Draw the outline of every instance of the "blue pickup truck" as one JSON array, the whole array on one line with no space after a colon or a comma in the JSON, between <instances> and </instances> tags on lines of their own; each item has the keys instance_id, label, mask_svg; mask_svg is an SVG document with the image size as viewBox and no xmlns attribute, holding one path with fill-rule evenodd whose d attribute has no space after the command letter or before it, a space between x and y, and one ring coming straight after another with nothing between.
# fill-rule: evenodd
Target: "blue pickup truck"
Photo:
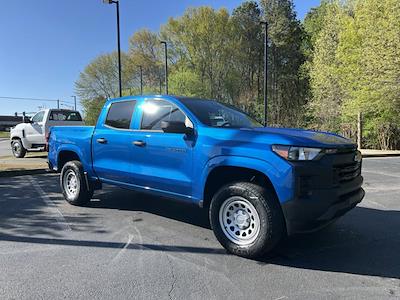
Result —
<instances>
[{"instance_id":1,"label":"blue pickup truck","mask_svg":"<svg viewBox=\"0 0 400 300\"><path fill-rule=\"evenodd\" d=\"M238 109L216 101L183 97L153 95L155 96L133 96L110 100L104 106L95 127L52 127L48 142L49 152L48 159L49 167L55 171L61 171L60 184L65 199L72 205L84 205L89 203L95 189L101 189L103 183L176 199L208 210L211 227L220 243L230 252L243 257L253 258L261 256L275 247L284 236L318 229L328 224L356 206L363 198L361 167L362 161L360 153L352 142L335 134L296 129L266 128Z\"/></svg>"}]
</instances>

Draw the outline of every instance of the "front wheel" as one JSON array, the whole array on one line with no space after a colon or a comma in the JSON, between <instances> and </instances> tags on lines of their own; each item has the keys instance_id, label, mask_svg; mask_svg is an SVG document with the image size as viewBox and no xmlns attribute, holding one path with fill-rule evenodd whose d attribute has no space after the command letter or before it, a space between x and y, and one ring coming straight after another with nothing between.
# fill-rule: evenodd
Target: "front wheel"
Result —
<instances>
[{"instance_id":1,"label":"front wheel","mask_svg":"<svg viewBox=\"0 0 400 300\"><path fill-rule=\"evenodd\" d=\"M248 258L256 258L261 256L272 250L276 246L283 236L285 228L283 216L275 195L266 189L255 184L246 182L239 182L229 184L221 188L214 196L211 202L210 209L210 222L215 235L221 244L230 252L236 255Z\"/></svg>"},{"instance_id":2,"label":"front wheel","mask_svg":"<svg viewBox=\"0 0 400 300\"><path fill-rule=\"evenodd\" d=\"M12 154L13 152L14 157L19 158L23 158L26 154L27 150L24 147L21 141L22 140L16 139L18 140L13 140L11 145L12 149Z\"/></svg>"},{"instance_id":3,"label":"front wheel","mask_svg":"<svg viewBox=\"0 0 400 300\"><path fill-rule=\"evenodd\" d=\"M60 184L64 198L68 202L73 205L82 206L90 202L94 192L91 186L87 187L83 167L80 161L70 161L65 164L62 169L60 179Z\"/></svg>"}]
</instances>

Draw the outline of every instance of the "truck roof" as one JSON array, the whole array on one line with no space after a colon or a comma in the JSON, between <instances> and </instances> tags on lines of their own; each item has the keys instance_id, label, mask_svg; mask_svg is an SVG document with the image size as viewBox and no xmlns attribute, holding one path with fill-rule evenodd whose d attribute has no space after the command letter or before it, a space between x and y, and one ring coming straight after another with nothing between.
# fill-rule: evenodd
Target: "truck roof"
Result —
<instances>
[{"instance_id":1,"label":"truck roof","mask_svg":"<svg viewBox=\"0 0 400 300\"><path fill-rule=\"evenodd\" d=\"M198 97L192 97L176 95L153 94L148 94L150 95L145 94L147 95L133 95L115 98L111 98L106 101L108 102L125 101L133 98L138 99L152 99L156 98L163 99L173 99L178 101L181 102L197 100L202 101L214 101L218 102L217 100L213 99L209 99Z\"/></svg>"}]
</instances>

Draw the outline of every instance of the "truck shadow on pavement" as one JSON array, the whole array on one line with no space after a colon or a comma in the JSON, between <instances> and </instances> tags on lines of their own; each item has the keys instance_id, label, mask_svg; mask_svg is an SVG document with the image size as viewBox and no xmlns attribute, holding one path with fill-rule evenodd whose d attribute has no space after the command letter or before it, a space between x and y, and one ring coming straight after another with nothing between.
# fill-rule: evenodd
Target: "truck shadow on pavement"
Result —
<instances>
[{"instance_id":1,"label":"truck shadow on pavement","mask_svg":"<svg viewBox=\"0 0 400 300\"><path fill-rule=\"evenodd\" d=\"M4 240L3 236L25 235L31 237L38 235L43 235L53 237L62 237L66 225L75 231L82 231L95 233L99 230L93 224L97 216L94 212L90 213L82 212L62 215L57 206L57 201L52 201L54 194L59 198L59 190L57 181L46 180L44 185L39 184L42 179L49 175L36 175L35 178L31 176L0 178L0 241ZM74 224L70 226L66 224Z\"/></svg>"},{"instance_id":2,"label":"truck shadow on pavement","mask_svg":"<svg viewBox=\"0 0 400 300\"><path fill-rule=\"evenodd\" d=\"M216 265L221 257L227 257L226 251L215 241L207 242L208 247L182 246L148 243L131 243L127 245L119 241L97 241L91 233L103 234L108 232L98 230L102 220L107 214L107 209L149 213L200 227L207 236L211 235L206 211L189 205L185 205L169 200L114 188L106 188L95 195L94 200L85 208L74 207L62 211L63 216L73 232L79 231L88 233L85 238L74 239L64 235L59 225L54 220L58 208L64 204L58 185L58 181L51 175L39 175L34 178L43 188L51 203L39 199L33 192L35 186L26 177L14 178L12 184L0 184L0 219L0 242L9 242L68 246L160 251L164 252L189 253L201 255L213 255ZM291 237L283 242L270 256L254 261L260 267L271 265L280 265L294 268L393 278L400 279L400 212L393 210L380 210L363 207L357 207L335 223L320 232ZM229 260L240 260L241 258L229 256ZM97 209L106 211L96 214Z\"/></svg>"},{"instance_id":3,"label":"truck shadow on pavement","mask_svg":"<svg viewBox=\"0 0 400 300\"><path fill-rule=\"evenodd\" d=\"M89 206L93 208L98 208L113 209L145 212L187 223L207 229L211 229L208 219L208 212L193 205L183 203L172 199L154 196L150 195L126 190L112 187L105 186L101 191L95 193L94 200L90 202Z\"/></svg>"},{"instance_id":4,"label":"truck shadow on pavement","mask_svg":"<svg viewBox=\"0 0 400 300\"><path fill-rule=\"evenodd\" d=\"M393 278L400 278L400 231L400 211L390 210L381 210L363 207L357 207L330 226L318 232L294 236L284 240L274 252L267 257L257 260L258 265L265 265L274 264L291 267L306 269ZM209 229L210 229L207 213L199 208L188 205L184 205L171 200L120 190L106 191L96 196L99 201L91 202L90 206L96 208L104 208L134 211L142 211ZM223 249L180 247L174 250L201 253L226 254ZM135 198L135 194L141 196Z\"/></svg>"},{"instance_id":5,"label":"truck shadow on pavement","mask_svg":"<svg viewBox=\"0 0 400 300\"><path fill-rule=\"evenodd\" d=\"M387 211L361 207L357 207L333 224L319 232L295 236L284 241L277 251L275 257L260 260L259 264L278 264L284 266L306 269L383 277L400 279L400 233L398 229L400 225L400 211Z\"/></svg>"}]
</instances>

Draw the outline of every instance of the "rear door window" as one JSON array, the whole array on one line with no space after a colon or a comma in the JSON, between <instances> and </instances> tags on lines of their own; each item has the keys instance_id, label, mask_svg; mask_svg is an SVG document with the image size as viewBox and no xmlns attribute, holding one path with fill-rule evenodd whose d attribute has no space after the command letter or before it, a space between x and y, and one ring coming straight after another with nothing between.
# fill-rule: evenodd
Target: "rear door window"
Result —
<instances>
[{"instance_id":1,"label":"rear door window","mask_svg":"<svg viewBox=\"0 0 400 300\"><path fill-rule=\"evenodd\" d=\"M132 100L130 101L116 102L111 104L111 106L108 112L105 124L111 127L119 129L129 129L134 111L136 103L136 101Z\"/></svg>"}]
</instances>

